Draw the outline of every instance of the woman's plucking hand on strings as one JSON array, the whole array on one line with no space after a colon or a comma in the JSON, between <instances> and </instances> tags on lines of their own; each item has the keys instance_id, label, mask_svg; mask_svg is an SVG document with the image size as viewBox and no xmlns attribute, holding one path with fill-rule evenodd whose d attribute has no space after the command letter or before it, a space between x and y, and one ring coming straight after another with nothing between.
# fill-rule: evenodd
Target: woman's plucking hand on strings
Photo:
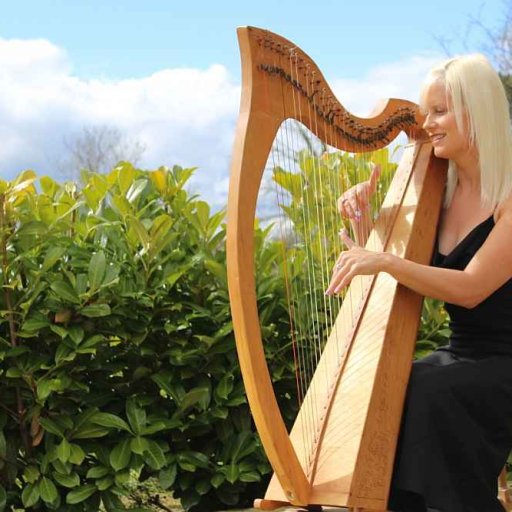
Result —
<instances>
[{"instance_id":1,"label":"woman's plucking hand on strings","mask_svg":"<svg viewBox=\"0 0 512 512\"><path fill-rule=\"evenodd\" d=\"M338 210L343 218L353 220L359 222L370 210L370 201L377 188L378 180L381 173L381 165L372 164L372 169L371 174L369 179L352 187L343 193L338 200Z\"/></svg>"},{"instance_id":2,"label":"woman's plucking hand on strings","mask_svg":"<svg viewBox=\"0 0 512 512\"><path fill-rule=\"evenodd\" d=\"M352 187L342 194L337 203L339 212L343 218L349 220L356 243L361 246L364 246L369 235L373 227L373 221L370 207L372 198L377 189L378 180L381 173L381 166L371 163L371 173L369 179Z\"/></svg>"},{"instance_id":3,"label":"woman's plucking hand on strings","mask_svg":"<svg viewBox=\"0 0 512 512\"><path fill-rule=\"evenodd\" d=\"M339 294L344 288L348 286L353 278L358 275L375 275L382 271L385 265L385 253L370 251L357 245L349 236L346 230L344 229L340 231L340 237L342 241L348 249L340 254L334 266L332 276L328 287L324 294L331 295Z\"/></svg>"}]
</instances>

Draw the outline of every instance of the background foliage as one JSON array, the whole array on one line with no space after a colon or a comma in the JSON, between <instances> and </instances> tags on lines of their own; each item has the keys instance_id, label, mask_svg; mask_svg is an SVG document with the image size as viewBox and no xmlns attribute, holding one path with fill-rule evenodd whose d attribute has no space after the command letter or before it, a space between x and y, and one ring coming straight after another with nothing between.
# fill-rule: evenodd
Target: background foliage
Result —
<instances>
[{"instance_id":1,"label":"background foliage","mask_svg":"<svg viewBox=\"0 0 512 512\"><path fill-rule=\"evenodd\" d=\"M101 501L107 510L123 509L122 496L127 495L131 480L156 476L162 489L171 489L186 508L209 510L245 502L269 469L253 429L237 365L226 286L224 212L211 213L207 204L183 190L193 170L176 168L141 172L125 162L105 176L91 173L82 191L27 171L11 183L0 182L1 285L0 308L0 509L8 506L38 510L97 510ZM291 383L290 362L280 343L286 338L281 280L273 270L278 242L263 243L267 233L257 227L259 292L263 331L272 360L279 395L288 403Z\"/></svg>"}]
</instances>

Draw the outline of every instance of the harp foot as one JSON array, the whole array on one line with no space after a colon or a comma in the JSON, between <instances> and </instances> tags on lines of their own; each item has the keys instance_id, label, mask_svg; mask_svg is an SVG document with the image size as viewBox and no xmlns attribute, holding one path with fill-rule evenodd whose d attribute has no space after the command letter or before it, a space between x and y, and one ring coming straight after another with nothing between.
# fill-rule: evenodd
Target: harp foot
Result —
<instances>
[{"instance_id":1,"label":"harp foot","mask_svg":"<svg viewBox=\"0 0 512 512\"><path fill-rule=\"evenodd\" d=\"M289 505L289 503L287 502L278 501L261 499L258 499L254 501L254 508L256 508L260 510L274 510Z\"/></svg>"}]
</instances>

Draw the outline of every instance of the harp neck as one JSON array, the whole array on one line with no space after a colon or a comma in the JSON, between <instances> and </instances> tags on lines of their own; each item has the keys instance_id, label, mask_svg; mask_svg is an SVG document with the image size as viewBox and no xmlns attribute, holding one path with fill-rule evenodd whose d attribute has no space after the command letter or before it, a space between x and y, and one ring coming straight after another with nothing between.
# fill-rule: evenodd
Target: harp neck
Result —
<instances>
[{"instance_id":1,"label":"harp neck","mask_svg":"<svg viewBox=\"0 0 512 512\"><path fill-rule=\"evenodd\" d=\"M268 31L252 27L238 28L238 37L241 51L242 65L242 88L241 115L262 115L279 126L286 118L295 118L321 139L341 150L352 152L372 151L387 146L402 130L412 139L424 138L424 133L421 129L423 118L416 104L406 100L390 99L380 102L373 110L372 116L365 118L353 115L339 102L315 63L306 53L286 39Z\"/></svg>"}]
</instances>

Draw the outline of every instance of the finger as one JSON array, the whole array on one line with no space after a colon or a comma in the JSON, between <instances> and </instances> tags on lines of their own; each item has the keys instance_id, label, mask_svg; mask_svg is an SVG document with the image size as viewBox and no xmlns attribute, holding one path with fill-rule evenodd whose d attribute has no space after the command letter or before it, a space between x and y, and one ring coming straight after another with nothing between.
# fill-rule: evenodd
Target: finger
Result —
<instances>
[{"instance_id":1,"label":"finger","mask_svg":"<svg viewBox=\"0 0 512 512\"><path fill-rule=\"evenodd\" d=\"M356 210L366 210L369 205L369 201L371 192L369 185L365 183L364 186L359 187L356 191L355 200L356 205Z\"/></svg>"},{"instance_id":2,"label":"finger","mask_svg":"<svg viewBox=\"0 0 512 512\"><path fill-rule=\"evenodd\" d=\"M343 218L349 218L349 214L346 209L346 207L348 200L342 196L338 200L338 210L339 212Z\"/></svg>"},{"instance_id":3,"label":"finger","mask_svg":"<svg viewBox=\"0 0 512 512\"><path fill-rule=\"evenodd\" d=\"M344 227L339 233L340 238L343 243L350 249L356 246L356 243L352 240L348 234L347 230Z\"/></svg>"},{"instance_id":4,"label":"finger","mask_svg":"<svg viewBox=\"0 0 512 512\"><path fill-rule=\"evenodd\" d=\"M338 294L346 287L350 285L353 276L350 273L346 275L334 289L333 294Z\"/></svg>"},{"instance_id":5,"label":"finger","mask_svg":"<svg viewBox=\"0 0 512 512\"><path fill-rule=\"evenodd\" d=\"M325 294L326 296L330 296L334 294L335 293L335 289L339 286L340 281L343 280L344 270L342 269L338 269L340 270L335 270L327 289L326 288Z\"/></svg>"},{"instance_id":6,"label":"finger","mask_svg":"<svg viewBox=\"0 0 512 512\"><path fill-rule=\"evenodd\" d=\"M376 189L379 177L380 177L382 170L381 166L379 164L375 164L371 163L372 169L369 181L370 188L372 192Z\"/></svg>"},{"instance_id":7,"label":"finger","mask_svg":"<svg viewBox=\"0 0 512 512\"><path fill-rule=\"evenodd\" d=\"M360 213L356 213L360 210L358 209L356 201L354 201L349 199L344 202L344 208L347 214L347 217L351 219L355 219L357 220L359 216L360 218Z\"/></svg>"}]
</instances>

